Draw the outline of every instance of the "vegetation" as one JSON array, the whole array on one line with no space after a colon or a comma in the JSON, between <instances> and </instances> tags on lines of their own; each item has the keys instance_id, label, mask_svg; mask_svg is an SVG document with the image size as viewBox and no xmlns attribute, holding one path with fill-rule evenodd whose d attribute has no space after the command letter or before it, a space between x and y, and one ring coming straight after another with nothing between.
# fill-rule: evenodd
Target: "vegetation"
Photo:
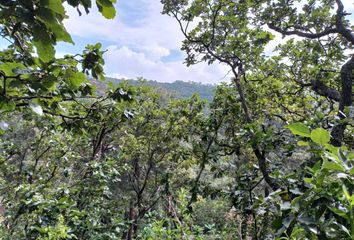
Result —
<instances>
[{"instance_id":1,"label":"vegetation","mask_svg":"<svg viewBox=\"0 0 354 240\"><path fill-rule=\"evenodd\" d=\"M61 22L66 18L64 6L77 8L78 14L89 13L93 3L89 0L30 0L26 1L0 0L1 35L10 42L8 48L0 52L0 239L39 239L44 240L79 239L348 239L354 239L354 109L352 105L354 58L351 53L354 43L353 24L346 19L347 15L341 0L282 1L262 0L255 1L207 0L163 0L164 12L177 20L185 37L183 48L187 54L187 64L222 62L228 66L233 75L231 83L218 84L213 99L209 103L196 95L178 100L167 92L147 86L143 81L133 86L125 82L109 85L103 94L96 94L95 87L88 79L88 74L99 81L104 79L101 44L90 45L80 54L55 59L55 44L59 41L73 42ZM97 7L105 18L115 17L114 0L96 0ZM265 46L274 40L275 31L289 38L278 46L272 56L265 55Z\"/></svg>"},{"instance_id":2,"label":"vegetation","mask_svg":"<svg viewBox=\"0 0 354 240\"><path fill-rule=\"evenodd\" d=\"M146 85L159 88L162 91L167 91L166 95L167 94L173 94L174 97L179 98L190 98L194 93L198 93L203 100L208 100L208 102L211 102L215 94L216 85L198 83L196 82L186 82L178 80L171 83L160 82L149 80L142 79L138 80L132 80L134 79L125 80L106 77L106 82L98 81L92 79L99 93L104 94L105 90L107 86L107 82L112 82L116 87L120 83L127 81L132 85L139 85L143 81Z\"/></svg>"}]
</instances>

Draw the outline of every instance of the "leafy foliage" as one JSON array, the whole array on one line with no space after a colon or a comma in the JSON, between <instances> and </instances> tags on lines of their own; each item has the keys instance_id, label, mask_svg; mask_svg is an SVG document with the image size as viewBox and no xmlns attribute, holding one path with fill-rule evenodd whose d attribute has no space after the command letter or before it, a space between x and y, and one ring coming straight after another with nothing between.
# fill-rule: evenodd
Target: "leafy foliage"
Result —
<instances>
[{"instance_id":1,"label":"leafy foliage","mask_svg":"<svg viewBox=\"0 0 354 240\"><path fill-rule=\"evenodd\" d=\"M88 0L0 1L0 20L2 36L10 41L8 48L0 51L0 239L7 239L237 239L354 239L354 155L352 89L354 58L348 54L354 41L352 29L341 1L287 1L163 0L164 12L177 20L185 37L182 48L187 52L187 65L196 64L201 60L208 63L219 62L228 66L233 75L233 82L217 85L213 99L207 102L196 94L182 99L174 98L172 94L140 81L133 86L126 81L115 84L107 84L106 91L96 95L95 85L88 79L95 78L96 84L104 78L102 44L88 45L81 54L55 58L55 44L60 41L73 42L64 27L65 6L89 13L93 3ZM114 0L97 0L96 5L103 16L109 19L115 17ZM296 36L277 46L272 55L267 57L265 48L275 39L275 32L288 36Z\"/></svg>"}]
</instances>

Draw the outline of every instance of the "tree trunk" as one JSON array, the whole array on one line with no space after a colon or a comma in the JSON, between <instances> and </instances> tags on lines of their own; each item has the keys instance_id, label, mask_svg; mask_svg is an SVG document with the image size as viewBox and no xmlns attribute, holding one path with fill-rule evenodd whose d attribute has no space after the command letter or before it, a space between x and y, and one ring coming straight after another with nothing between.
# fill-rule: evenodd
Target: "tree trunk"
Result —
<instances>
[{"instance_id":1,"label":"tree trunk","mask_svg":"<svg viewBox=\"0 0 354 240\"><path fill-rule=\"evenodd\" d=\"M344 120L347 116L346 117L343 113L346 107L348 107L352 106L352 89L353 81L354 59L354 54L349 61L348 61L342 66L341 71L341 97L339 107L339 111L338 116L340 120ZM332 135L332 139L331 143L335 146L341 146L344 136L344 132L346 128L346 124L344 123L340 123L333 127L331 134Z\"/></svg>"},{"instance_id":2,"label":"tree trunk","mask_svg":"<svg viewBox=\"0 0 354 240\"><path fill-rule=\"evenodd\" d=\"M278 183L271 177L270 178L269 172L266 165L266 161L265 154L261 151L257 145L258 144L252 144L252 148L255 155L258 161L258 164L265 181L266 181L269 186L275 191L276 190L280 187ZM246 100L242 86L240 80L240 78L234 69L233 72L235 76L234 81L236 85L237 90L240 96L242 108L243 108L245 114L245 118L247 123L252 123L252 116L248 108Z\"/></svg>"},{"instance_id":3,"label":"tree trunk","mask_svg":"<svg viewBox=\"0 0 354 240\"><path fill-rule=\"evenodd\" d=\"M128 230L125 235L126 235L125 238L127 240L133 240L135 235L136 235L137 229L137 216L138 216L136 208L133 206L133 202L131 201L129 210L128 215L129 226Z\"/></svg>"}]
</instances>

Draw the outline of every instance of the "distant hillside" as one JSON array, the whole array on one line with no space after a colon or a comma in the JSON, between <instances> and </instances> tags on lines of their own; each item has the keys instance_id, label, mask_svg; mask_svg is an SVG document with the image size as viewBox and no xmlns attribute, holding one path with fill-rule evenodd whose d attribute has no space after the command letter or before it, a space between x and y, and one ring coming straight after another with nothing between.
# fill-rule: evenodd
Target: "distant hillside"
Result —
<instances>
[{"instance_id":1,"label":"distant hillside","mask_svg":"<svg viewBox=\"0 0 354 240\"><path fill-rule=\"evenodd\" d=\"M157 87L167 90L167 91L175 94L177 98L186 98L191 97L193 93L198 93L202 99L207 100L210 102L214 96L216 87L215 85L192 82L176 81L172 83L166 83L154 81L149 81L145 82L150 86ZM106 78L106 82L98 81L93 81L97 86L98 89L104 89L105 83L111 82L115 84L115 85L120 83L124 81L124 80L112 78ZM139 80L128 80L133 86L139 84Z\"/></svg>"}]
</instances>

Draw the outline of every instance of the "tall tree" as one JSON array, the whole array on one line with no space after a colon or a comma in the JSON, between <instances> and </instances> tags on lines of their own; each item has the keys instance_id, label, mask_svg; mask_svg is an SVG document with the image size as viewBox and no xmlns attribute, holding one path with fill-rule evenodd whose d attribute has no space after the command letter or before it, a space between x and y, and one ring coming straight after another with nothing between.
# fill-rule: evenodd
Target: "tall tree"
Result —
<instances>
[{"instance_id":1,"label":"tall tree","mask_svg":"<svg viewBox=\"0 0 354 240\"><path fill-rule=\"evenodd\" d=\"M182 48L186 51L187 55L186 61L188 65L195 64L202 60L210 64L214 62L225 64L230 67L243 111L245 123L254 123L260 120L259 115L253 108L251 98L259 99L257 95L265 96L278 90L283 83L274 88L268 90L265 95L260 86L248 84L248 79L256 80L267 85L280 79L300 86L300 92L306 91L306 87L310 87L318 94L325 97L330 101L338 101L338 114L342 120L335 124L332 130L332 140L335 145L340 145L343 140L345 129L345 116L342 112L348 112L346 108L352 106L352 83L353 57L348 53L353 43L353 35L351 27L346 18L347 14L341 1L311 1L306 3L299 1L231 1L227 0L179 1L162 0L164 7L164 13L172 16L176 19L185 38ZM258 160L258 164L267 183L275 190L280 186L270 175L266 165L266 152L252 141L251 145ZM275 33L279 33L285 36L298 36L296 40L291 39L284 45L279 45L279 53L274 53L273 57L267 56L265 48L275 37ZM274 69L280 69L285 66L290 72L281 71L285 75L277 74ZM280 105L292 112L286 101L280 101ZM340 85L340 92L326 84ZM337 70L339 64L343 64L341 68ZM271 108L265 111L271 112Z\"/></svg>"}]
</instances>

